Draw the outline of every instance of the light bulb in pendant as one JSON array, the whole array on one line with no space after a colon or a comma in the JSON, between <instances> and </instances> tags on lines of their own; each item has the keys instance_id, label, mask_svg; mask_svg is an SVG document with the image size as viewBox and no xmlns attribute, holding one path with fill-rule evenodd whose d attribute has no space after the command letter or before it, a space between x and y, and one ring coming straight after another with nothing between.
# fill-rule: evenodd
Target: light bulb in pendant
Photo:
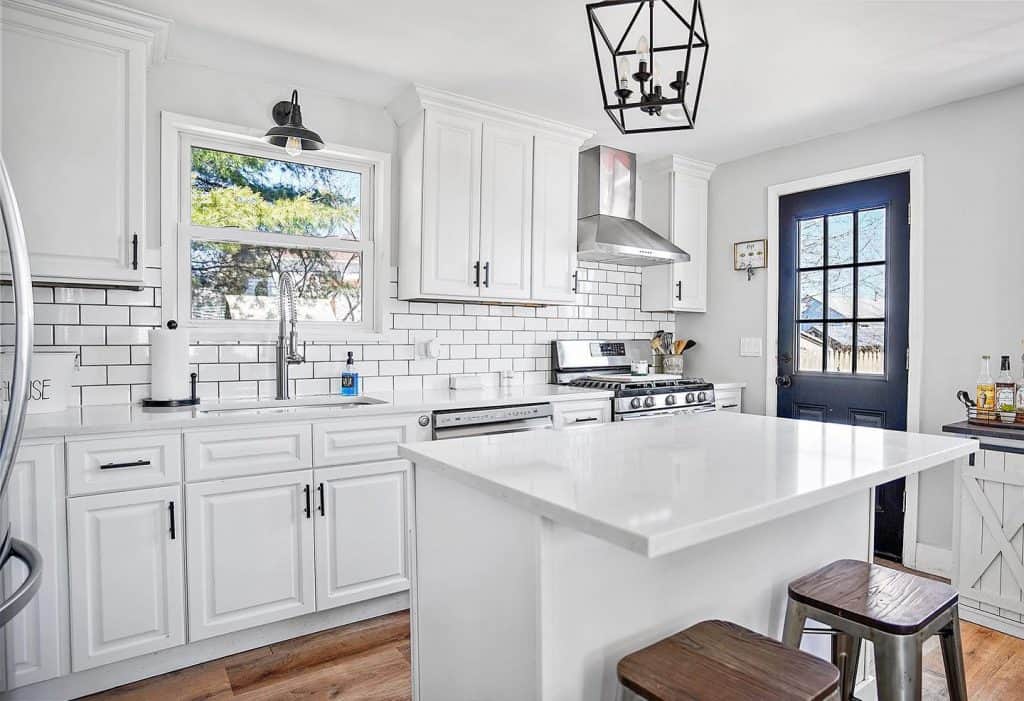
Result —
<instances>
[{"instance_id":1,"label":"light bulb in pendant","mask_svg":"<svg viewBox=\"0 0 1024 701\"><path fill-rule=\"evenodd\" d=\"M287 154L294 157L300 155L303 150L301 140L297 137L288 137L285 144L284 149Z\"/></svg>"},{"instance_id":2,"label":"light bulb in pendant","mask_svg":"<svg viewBox=\"0 0 1024 701\"><path fill-rule=\"evenodd\" d=\"M650 45L646 35L641 35L638 40L636 50L637 55L643 60L647 60L643 57L650 53Z\"/></svg>"},{"instance_id":3,"label":"light bulb in pendant","mask_svg":"<svg viewBox=\"0 0 1024 701\"><path fill-rule=\"evenodd\" d=\"M619 81L619 89L628 89L628 80L630 72L629 60L625 57L620 57L618 65Z\"/></svg>"}]
</instances>

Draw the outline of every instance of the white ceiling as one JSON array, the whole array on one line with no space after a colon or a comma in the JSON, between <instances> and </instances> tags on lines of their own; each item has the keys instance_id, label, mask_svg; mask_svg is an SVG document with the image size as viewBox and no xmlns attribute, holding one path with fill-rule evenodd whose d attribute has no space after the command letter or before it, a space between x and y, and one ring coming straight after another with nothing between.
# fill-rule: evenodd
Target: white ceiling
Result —
<instances>
[{"instance_id":1,"label":"white ceiling","mask_svg":"<svg viewBox=\"0 0 1024 701\"><path fill-rule=\"evenodd\" d=\"M703 2L711 50L697 130L621 137L602 110L583 0L234 0L119 0L125 4L169 17L180 23L388 76L384 92L393 94L411 80L596 130L596 141L632 149L643 156L674 152L719 163L785 145L841 131L1024 82L1024 2L957 1L707 0ZM688 7L689 0L675 0L676 7ZM367 101L381 102L380 90Z\"/></svg>"}]
</instances>

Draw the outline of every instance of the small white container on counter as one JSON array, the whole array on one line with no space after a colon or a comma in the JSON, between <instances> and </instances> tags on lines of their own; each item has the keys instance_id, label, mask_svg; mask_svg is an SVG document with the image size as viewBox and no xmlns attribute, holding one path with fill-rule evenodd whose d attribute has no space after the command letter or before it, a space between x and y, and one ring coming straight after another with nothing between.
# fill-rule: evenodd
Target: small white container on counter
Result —
<instances>
[{"instance_id":1,"label":"small white container on counter","mask_svg":"<svg viewBox=\"0 0 1024 701\"><path fill-rule=\"evenodd\" d=\"M72 402L72 390L77 382L78 354L73 351L45 350L37 349L32 352L30 379L30 397L27 413L40 413L64 411ZM2 389L2 400L4 404L10 401L11 384L14 356L13 352L4 352L0 361L3 376Z\"/></svg>"}]
</instances>

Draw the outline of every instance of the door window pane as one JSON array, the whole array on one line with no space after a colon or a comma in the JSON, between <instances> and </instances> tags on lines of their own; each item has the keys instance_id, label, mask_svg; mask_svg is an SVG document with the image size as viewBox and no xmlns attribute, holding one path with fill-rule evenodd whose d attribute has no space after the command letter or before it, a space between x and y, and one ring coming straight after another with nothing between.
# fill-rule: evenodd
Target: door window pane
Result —
<instances>
[{"instance_id":1,"label":"door window pane","mask_svg":"<svg viewBox=\"0 0 1024 701\"><path fill-rule=\"evenodd\" d=\"M826 364L826 371L833 373L844 373L848 374L852 372L853 352L853 323L831 323L827 325Z\"/></svg>"},{"instance_id":2,"label":"door window pane","mask_svg":"<svg viewBox=\"0 0 1024 701\"><path fill-rule=\"evenodd\" d=\"M823 325L819 323L813 324L804 323L798 325L797 371L802 372L820 372L822 368L822 357Z\"/></svg>"},{"instance_id":3,"label":"door window pane","mask_svg":"<svg viewBox=\"0 0 1024 701\"><path fill-rule=\"evenodd\" d=\"M828 265L834 265L848 264L853 262L853 213L828 216Z\"/></svg>"},{"instance_id":4,"label":"door window pane","mask_svg":"<svg viewBox=\"0 0 1024 701\"><path fill-rule=\"evenodd\" d=\"M819 217L814 219L799 221L799 267L814 267L823 265L823 219Z\"/></svg>"},{"instance_id":5,"label":"door window pane","mask_svg":"<svg viewBox=\"0 0 1024 701\"><path fill-rule=\"evenodd\" d=\"M884 318L886 309L886 293L885 264L860 267L858 271L857 312L858 318Z\"/></svg>"},{"instance_id":6,"label":"door window pane","mask_svg":"<svg viewBox=\"0 0 1024 701\"><path fill-rule=\"evenodd\" d=\"M886 208L867 210L858 212L858 262L872 262L885 260L886 240Z\"/></svg>"},{"instance_id":7,"label":"door window pane","mask_svg":"<svg viewBox=\"0 0 1024 701\"><path fill-rule=\"evenodd\" d=\"M350 240L360 240L360 213L361 173L198 147L191 147L191 186L190 215L191 223L200 226Z\"/></svg>"},{"instance_id":8,"label":"door window pane","mask_svg":"<svg viewBox=\"0 0 1024 701\"><path fill-rule=\"evenodd\" d=\"M885 371L885 324L881 322L858 323L857 330L857 374L882 375Z\"/></svg>"},{"instance_id":9,"label":"door window pane","mask_svg":"<svg viewBox=\"0 0 1024 701\"><path fill-rule=\"evenodd\" d=\"M819 319L824 318L823 310L823 283L824 273L820 270L801 272L799 276L799 319Z\"/></svg>"},{"instance_id":10,"label":"door window pane","mask_svg":"<svg viewBox=\"0 0 1024 701\"><path fill-rule=\"evenodd\" d=\"M311 249L293 249L213 241L193 240L191 244L191 272L192 280L191 313L193 319L275 320L279 318L278 281L281 272L291 271L295 283L297 316L299 320L361 323L362 277L360 253Z\"/></svg>"},{"instance_id":11,"label":"door window pane","mask_svg":"<svg viewBox=\"0 0 1024 701\"><path fill-rule=\"evenodd\" d=\"M828 271L828 319L853 319L853 268L842 268Z\"/></svg>"}]
</instances>

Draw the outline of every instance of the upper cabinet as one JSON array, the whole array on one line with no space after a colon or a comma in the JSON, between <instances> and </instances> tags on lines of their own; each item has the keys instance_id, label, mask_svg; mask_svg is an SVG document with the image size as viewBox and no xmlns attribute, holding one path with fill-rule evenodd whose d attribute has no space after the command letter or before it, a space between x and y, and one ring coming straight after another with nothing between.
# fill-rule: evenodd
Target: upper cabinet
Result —
<instances>
[{"instance_id":1,"label":"upper cabinet","mask_svg":"<svg viewBox=\"0 0 1024 701\"><path fill-rule=\"evenodd\" d=\"M707 246L709 181L714 168L712 164L676 156L672 156L655 161L640 168L643 222L691 255L691 260L683 263L649 267L642 269L641 310L646 312L663 311L705 312L707 303Z\"/></svg>"},{"instance_id":2,"label":"upper cabinet","mask_svg":"<svg viewBox=\"0 0 1024 701\"><path fill-rule=\"evenodd\" d=\"M388 108L399 125L400 183L399 298L522 303L575 303L577 177L579 148L590 133L559 123L434 90L415 87Z\"/></svg>"},{"instance_id":3,"label":"upper cabinet","mask_svg":"<svg viewBox=\"0 0 1024 701\"><path fill-rule=\"evenodd\" d=\"M160 52L168 24L157 17L111 5L70 0L2 0L0 19L2 61L0 145L21 209L35 282L126 285L142 284L145 246L145 76L151 57ZM10 273L5 256L0 274Z\"/></svg>"}]
</instances>

